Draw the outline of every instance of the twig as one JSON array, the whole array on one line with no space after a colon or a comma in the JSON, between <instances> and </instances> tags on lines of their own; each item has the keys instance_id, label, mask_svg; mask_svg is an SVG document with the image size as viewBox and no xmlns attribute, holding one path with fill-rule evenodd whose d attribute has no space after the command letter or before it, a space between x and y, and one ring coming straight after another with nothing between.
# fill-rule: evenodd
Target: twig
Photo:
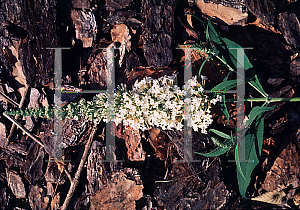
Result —
<instances>
[{"instance_id":1,"label":"twig","mask_svg":"<svg viewBox=\"0 0 300 210\"><path fill-rule=\"evenodd\" d=\"M4 113L2 114L7 118L19 128L24 132L35 141L42 147L44 147L43 143L41 142L32 134L18 122L15 119L8 115Z\"/></svg>"},{"instance_id":2,"label":"twig","mask_svg":"<svg viewBox=\"0 0 300 210\"><path fill-rule=\"evenodd\" d=\"M19 107L19 104L14 101L9 97L6 95L1 91L0 92L0 93L4 98L8 100L8 102L9 102L16 107Z\"/></svg>"},{"instance_id":3,"label":"twig","mask_svg":"<svg viewBox=\"0 0 300 210\"><path fill-rule=\"evenodd\" d=\"M70 181L71 183L73 180L70 174L67 169L63 166L63 170L66 174L68 178Z\"/></svg>"},{"instance_id":4,"label":"twig","mask_svg":"<svg viewBox=\"0 0 300 210\"><path fill-rule=\"evenodd\" d=\"M22 109L24 102L28 91L28 87L27 85L24 93L21 99L20 103L18 107L20 109ZM14 131L16 125L14 124L13 124L10 131L9 137L7 139L5 146L7 146L9 142L10 138L11 138ZM18 120L18 115L16 115L15 118L15 120Z\"/></svg>"},{"instance_id":5,"label":"twig","mask_svg":"<svg viewBox=\"0 0 300 210\"><path fill-rule=\"evenodd\" d=\"M102 131L102 134L98 135L97 137L103 138L101 139L104 141L105 134L104 136L105 126Z\"/></svg>"},{"instance_id":6,"label":"twig","mask_svg":"<svg viewBox=\"0 0 300 210\"><path fill-rule=\"evenodd\" d=\"M93 142L93 139L97 129L98 124L95 124L92 131L87 143L86 143L84 152L81 159L80 163L74 177L67 195L65 200L61 208L61 210L67 210L68 207L75 190L79 182L80 175L84 165L87 157L89 153L90 148Z\"/></svg>"}]
</instances>

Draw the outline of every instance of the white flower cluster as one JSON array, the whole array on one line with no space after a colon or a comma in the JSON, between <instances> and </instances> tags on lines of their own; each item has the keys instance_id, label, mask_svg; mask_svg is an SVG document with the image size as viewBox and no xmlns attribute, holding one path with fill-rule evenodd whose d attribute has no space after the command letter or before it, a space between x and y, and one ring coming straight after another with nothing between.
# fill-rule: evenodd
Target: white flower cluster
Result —
<instances>
[{"instance_id":1,"label":"white flower cluster","mask_svg":"<svg viewBox=\"0 0 300 210\"><path fill-rule=\"evenodd\" d=\"M210 99L203 91L203 87L198 82L195 76L186 83L184 90L181 90L174 82L176 75L172 76L164 76L158 79L154 79L147 77L140 81L136 81L133 86L132 91L128 91L125 85L121 85L111 100L106 94L99 94L94 97L93 105L96 109L92 110L87 108L83 111L91 117L94 115L94 119L97 123L103 119L106 122L113 121L117 124L123 121L123 125L138 129L145 130L152 126L156 126L161 128L164 130L171 130L173 129L182 130L183 128L182 120L187 120L187 125L192 127L194 131L198 131L200 129L202 133L207 133L206 129L212 122L212 116L210 113L211 104L216 104L217 101L222 101L222 97L219 95L215 98ZM190 92L190 96L186 95Z\"/></svg>"}]
</instances>

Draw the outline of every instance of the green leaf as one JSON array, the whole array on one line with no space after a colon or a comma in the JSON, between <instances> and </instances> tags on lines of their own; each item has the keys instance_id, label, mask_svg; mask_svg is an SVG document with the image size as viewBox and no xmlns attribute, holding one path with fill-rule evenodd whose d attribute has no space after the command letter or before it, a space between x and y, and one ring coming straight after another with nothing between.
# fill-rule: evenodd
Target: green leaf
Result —
<instances>
[{"instance_id":1,"label":"green leaf","mask_svg":"<svg viewBox=\"0 0 300 210\"><path fill-rule=\"evenodd\" d=\"M223 142L221 141L217 138L212 136L211 138L217 146L224 148L228 148L228 147L230 148L235 144L236 136L231 136L230 139L227 139Z\"/></svg>"},{"instance_id":2,"label":"green leaf","mask_svg":"<svg viewBox=\"0 0 300 210\"><path fill-rule=\"evenodd\" d=\"M217 130L213 129L209 129L209 131L214 133L221 137L225 138L226 139L230 139L233 138L229 136L229 135Z\"/></svg>"},{"instance_id":3,"label":"green leaf","mask_svg":"<svg viewBox=\"0 0 300 210\"><path fill-rule=\"evenodd\" d=\"M267 111L269 111L275 108L275 105L271 107L260 107L258 106L253 108L249 114L248 119L250 119L246 121L245 126L245 127L249 127L258 115L265 113Z\"/></svg>"},{"instance_id":4,"label":"green leaf","mask_svg":"<svg viewBox=\"0 0 300 210\"><path fill-rule=\"evenodd\" d=\"M245 150L240 152L239 148L239 144L237 144L235 152L236 163L237 167L237 174L239 189L242 196L246 199L246 191L249 184L251 180L251 176L252 172L259 162L263 142L264 124L264 113L274 108L275 106L271 107L254 107L251 111L249 115L248 119L245 124L248 128L245 134Z\"/></svg>"},{"instance_id":5,"label":"green leaf","mask_svg":"<svg viewBox=\"0 0 300 210\"><path fill-rule=\"evenodd\" d=\"M208 60L212 58L212 55L209 56L209 57L205 59L200 68L198 74L198 78L200 81L201 76L200 78L201 75L201 72L205 64Z\"/></svg>"},{"instance_id":6,"label":"green leaf","mask_svg":"<svg viewBox=\"0 0 300 210\"><path fill-rule=\"evenodd\" d=\"M194 152L197 154L202 155L206 157L213 157L222 155L229 151L231 148L235 143L235 137L233 136L228 139L227 139L223 142L222 143L214 137L211 137L217 145L220 145L212 151L208 153L202 153Z\"/></svg>"},{"instance_id":7,"label":"green leaf","mask_svg":"<svg viewBox=\"0 0 300 210\"><path fill-rule=\"evenodd\" d=\"M237 144L236 149L236 153L235 151L237 170L237 178L240 192L243 197L246 198L246 193L247 187L248 187L251 180L251 175L255 167L258 165L261 153L262 144L263 142L264 120L263 114L260 114L255 120L253 124L251 125L250 129L247 130L245 137L245 151L239 151L238 146Z\"/></svg>"},{"instance_id":8,"label":"green leaf","mask_svg":"<svg viewBox=\"0 0 300 210\"><path fill-rule=\"evenodd\" d=\"M226 103L226 97L225 93L221 93L220 95L222 96L222 102L219 103L219 105L227 120L227 126L229 123L229 118L230 118L228 110L225 101Z\"/></svg>"},{"instance_id":9,"label":"green leaf","mask_svg":"<svg viewBox=\"0 0 300 210\"><path fill-rule=\"evenodd\" d=\"M229 77L232 72L231 70L227 75L223 80L223 81L227 81Z\"/></svg>"},{"instance_id":10,"label":"green leaf","mask_svg":"<svg viewBox=\"0 0 300 210\"><path fill-rule=\"evenodd\" d=\"M213 25L211 21L208 21L206 28L206 37L207 43L208 41L210 45L210 42L213 42L220 45L221 44L222 44L221 38L220 37L220 33L217 27L218 26Z\"/></svg>"},{"instance_id":11,"label":"green leaf","mask_svg":"<svg viewBox=\"0 0 300 210\"><path fill-rule=\"evenodd\" d=\"M235 143L235 136L230 136L220 131L213 129L209 129L209 131L214 133L221 137L225 138L226 140L223 142L220 141L216 138L215 137L211 137L217 145L220 145L212 151L208 153L204 153L194 152L197 154L202 155L208 157L213 157L221 155L225 153L231 149L231 148Z\"/></svg>"},{"instance_id":12,"label":"green leaf","mask_svg":"<svg viewBox=\"0 0 300 210\"><path fill-rule=\"evenodd\" d=\"M222 64L226 64L230 66L233 70L237 68L237 50L235 49L229 49L232 48L242 48L240 45L229 39L224 37L220 37L220 34L218 28L214 25L208 19L208 21L203 18L200 18L192 14L189 14L200 21L206 29L206 38L210 48L213 49L215 54L222 60ZM260 83L252 65L245 53L244 61L245 77L245 78L247 82L265 97L269 95L263 90L261 83L260 85Z\"/></svg>"},{"instance_id":13,"label":"green leaf","mask_svg":"<svg viewBox=\"0 0 300 210\"><path fill-rule=\"evenodd\" d=\"M247 82L259 92L261 92L259 93L265 97L269 96L268 95L263 89L263 88L260 83L256 74L255 75L255 70L252 68L248 70L245 73L245 77Z\"/></svg>"},{"instance_id":14,"label":"green leaf","mask_svg":"<svg viewBox=\"0 0 300 210\"><path fill-rule=\"evenodd\" d=\"M194 152L197 154L207 157L213 157L222 155L231 149L231 147L218 147L216 148L212 151L208 153L202 153Z\"/></svg>"},{"instance_id":15,"label":"green leaf","mask_svg":"<svg viewBox=\"0 0 300 210\"><path fill-rule=\"evenodd\" d=\"M235 42L223 37L221 37L222 42L223 40L223 45L218 45L216 46L220 52L220 57L229 65L236 70L237 66L237 49L229 49L232 48L242 48L241 46L236 43ZM240 62L239 66L243 66L244 66L245 72L245 77L246 81L250 83L257 88L254 88L264 96L268 95L263 89L260 83L253 67L246 54L244 54L244 64L242 65Z\"/></svg>"},{"instance_id":16,"label":"green leaf","mask_svg":"<svg viewBox=\"0 0 300 210\"><path fill-rule=\"evenodd\" d=\"M229 49L232 48L242 48L240 45L229 39L223 37L219 38L222 40L222 45L221 45L217 47L221 47L220 51L222 59L226 61L232 68L236 69L237 67L237 49ZM247 72L248 69L254 68L253 67L245 53L244 60L244 64L239 63L239 66L244 66L244 68Z\"/></svg>"},{"instance_id":17,"label":"green leaf","mask_svg":"<svg viewBox=\"0 0 300 210\"><path fill-rule=\"evenodd\" d=\"M225 63L231 67L232 69L236 69L237 67L237 50L235 49L229 49L232 48L242 48L240 45L229 39L222 37L220 37L220 35L219 31L216 26L211 23L211 21L205 21L204 19L196 17L197 16L191 15L201 21L204 27L206 27L206 38L209 45L214 51L214 53L220 57L223 61ZM245 53L244 60L244 64L239 66L244 66L245 71L245 77L246 81L265 97L269 95L263 90L261 83L260 85L260 83L252 65ZM201 72L202 68L200 68L199 72Z\"/></svg>"},{"instance_id":18,"label":"green leaf","mask_svg":"<svg viewBox=\"0 0 300 210\"><path fill-rule=\"evenodd\" d=\"M245 81L241 79L235 80L237 79L233 80L224 81L220 83L213 88L212 89L211 91L216 91L214 92L221 91L225 91L235 87L238 85L243 83Z\"/></svg>"}]
</instances>

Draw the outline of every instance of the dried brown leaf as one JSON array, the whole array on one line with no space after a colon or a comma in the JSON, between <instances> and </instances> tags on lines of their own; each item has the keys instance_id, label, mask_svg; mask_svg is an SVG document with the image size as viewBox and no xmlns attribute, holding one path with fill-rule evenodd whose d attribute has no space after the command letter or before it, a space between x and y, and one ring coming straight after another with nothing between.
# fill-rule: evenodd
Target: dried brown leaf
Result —
<instances>
[{"instance_id":1,"label":"dried brown leaf","mask_svg":"<svg viewBox=\"0 0 300 210\"><path fill-rule=\"evenodd\" d=\"M261 195L251 199L251 200L263 202L273 204L279 205L277 204L282 204L282 200L286 195L282 190L278 192L277 191L271 192L267 192Z\"/></svg>"}]
</instances>

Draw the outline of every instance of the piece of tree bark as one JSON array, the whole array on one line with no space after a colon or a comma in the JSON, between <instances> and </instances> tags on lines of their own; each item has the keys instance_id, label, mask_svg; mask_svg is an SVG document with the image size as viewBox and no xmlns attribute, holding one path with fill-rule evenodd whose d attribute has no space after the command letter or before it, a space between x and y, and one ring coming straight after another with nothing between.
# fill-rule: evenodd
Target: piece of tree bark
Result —
<instances>
[{"instance_id":1,"label":"piece of tree bark","mask_svg":"<svg viewBox=\"0 0 300 210\"><path fill-rule=\"evenodd\" d=\"M278 23L286 42L295 48L300 48L300 26L299 17L298 19L295 13L289 13L285 11L285 12L280 13L278 17Z\"/></svg>"},{"instance_id":2,"label":"piece of tree bark","mask_svg":"<svg viewBox=\"0 0 300 210\"><path fill-rule=\"evenodd\" d=\"M33 0L34 1L18 0L9 0L7 1L3 1L0 6L0 24L2 27L1 31L4 32L5 36L1 36L0 47L9 53L7 54L0 54L0 61L6 70L18 70L18 79L8 78L11 81L20 82L16 86L24 85L24 81L33 87L47 84L53 78L53 71L54 55L52 51L47 49L49 47L57 47L57 43L56 28L55 24L56 20L56 12L55 10L56 0L41 1ZM16 58L14 63L14 59L10 61L9 57L13 58L12 55ZM12 49L16 49L15 53L12 53ZM14 43L14 48L10 45ZM16 77L16 73L12 74Z\"/></svg>"},{"instance_id":3,"label":"piece of tree bark","mask_svg":"<svg viewBox=\"0 0 300 210\"><path fill-rule=\"evenodd\" d=\"M298 58L294 60L290 63L290 73L294 76L300 76L300 58Z\"/></svg>"},{"instance_id":4,"label":"piece of tree bark","mask_svg":"<svg viewBox=\"0 0 300 210\"><path fill-rule=\"evenodd\" d=\"M44 190L36 185L32 186L32 184L29 188L29 192L28 197L29 203L32 210L46 210L46 208L49 202L49 198L44 195L43 191Z\"/></svg>"},{"instance_id":5,"label":"piece of tree bark","mask_svg":"<svg viewBox=\"0 0 300 210\"><path fill-rule=\"evenodd\" d=\"M44 157L44 151L40 150L37 156L31 163L27 168L25 172L25 176L32 185L35 185L39 180L43 174L43 170L42 169L44 162L43 163Z\"/></svg>"},{"instance_id":6,"label":"piece of tree bark","mask_svg":"<svg viewBox=\"0 0 300 210\"><path fill-rule=\"evenodd\" d=\"M270 25L274 25L277 21L276 20L277 14L290 4L295 2L298 0L284 0L280 1L274 0L263 0L265 1L257 0L244 0L244 2L247 8L256 16L262 20L262 22Z\"/></svg>"},{"instance_id":7,"label":"piece of tree bark","mask_svg":"<svg viewBox=\"0 0 300 210\"><path fill-rule=\"evenodd\" d=\"M300 173L299 154L297 151L296 145L292 143L289 143L285 149L281 152L274 162L274 163L271 168L267 173L266 177L262 185L262 188L267 191L270 192L277 190L279 191L280 187L285 186L285 188L289 186L292 183L299 177Z\"/></svg>"},{"instance_id":8,"label":"piece of tree bark","mask_svg":"<svg viewBox=\"0 0 300 210\"><path fill-rule=\"evenodd\" d=\"M173 46L174 18L174 13L176 4L176 0L164 0L160 1L148 0L143 0L142 3L142 17L144 18L142 26L143 44L144 44L143 48L145 57L148 63L148 66L161 67L170 64L173 59Z\"/></svg>"},{"instance_id":9,"label":"piece of tree bark","mask_svg":"<svg viewBox=\"0 0 300 210\"><path fill-rule=\"evenodd\" d=\"M74 8L79 9L89 9L90 7L90 0L72 0L72 4Z\"/></svg>"},{"instance_id":10,"label":"piece of tree bark","mask_svg":"<svg viewBox=\"0 0 300 210\"><path fill-rule=\"evenodd\" d=\"M75 28L76 38L82 41L82 46L83 48L87 48L92 47L93 41L96 40L97 27L95 17L93 13L91 11L79 10L72 9L70 15L73 22L74 28Z\"/></svg>"},{"instance_id":11,"label":"piece of tree bark","mask_svg":"<svg viewBox=\"0 0 300 210\"><path fill-rule=\"evenodd\" d=\"M125 144L127 148L127 156L129 161L144 161L145 159L145 152L143 149L141 140L141 136L139 130L136 130L130 127L128 127L124 132L122 137L125 141Z\"/></svg>"},{"instance_id":12,"label":"piece of tree bark","mask_svg":"<svg viewBox=\"0 0 300 210\"><path fill-rule=\"evenodd\" d=\"M231 4L223 4L217 4L210 2L205 3L205 1L201 0L197 0L196 3L199 8L203 14L207 16L212 18L217 22L221 24L234 25L244 25L246 24L248 19L248 15L246 10L244 6L239 2L230 1Z\"/></svg>"},{"instance_id":13,"label":"piece of tree bark","mask_svg":"<svg viewBox=\"0 0 300 210\"><path fill-rule=\"evenodd\" d=\"M13 193L16 197L17 198L25 198L26 196L25 186L24 185L20 176L15 172L7 169L6 171L7 179L8 184Z\"/></svg>"},{"instance_id":14,"label":"piece of tree bark","mask_svg":"<svg viewBox=\"0 0 300 210\"><path fill-rule=\"evenodd\" d=\"M102 209L102 210L119 209L130 210L135 209L135 201L139 200L143 195L143 186L139 176L136 170L128 168L126 168L119 172L115 173L113 177L101 190L91 197L91 210L95 210Z\"/></svg>"}]
</instances>

